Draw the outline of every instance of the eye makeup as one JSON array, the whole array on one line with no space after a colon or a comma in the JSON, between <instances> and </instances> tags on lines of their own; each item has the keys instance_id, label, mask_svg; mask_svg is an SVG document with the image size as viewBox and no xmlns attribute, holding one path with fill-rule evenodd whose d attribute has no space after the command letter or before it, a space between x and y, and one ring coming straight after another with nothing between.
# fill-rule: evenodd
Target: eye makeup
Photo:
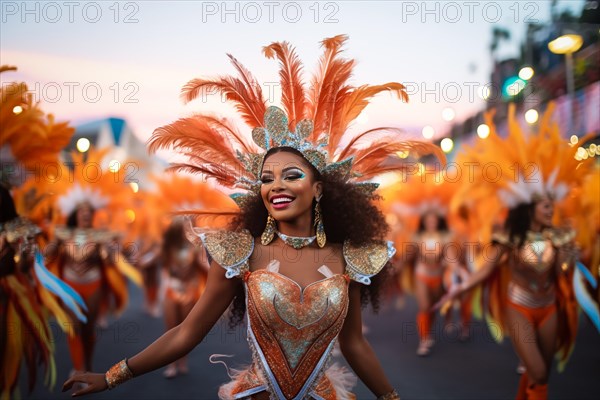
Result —
<instances>
[{"instance_id":1,"label":"eye makeup","mask_svg":"<svg viewBox=\"0 0 600 400\"><path fill-rule=\"evenodd\" d=\"M291 180L297 180L302 179L306 177L306 173L297 167L291 167L285 168L282 172L282 179ZM274 174L269 171L265 171L259 180L264 183L271 183L274 179Z\"/></svg>"},{"instance_id":2,"label":"eye makeup","mask_svg":"<svg viewBox=\"0 0 600 400\"><path fill-rule=\"evenodd\" d=\"M306 175L301 169L294 167L293 168L285 169L283 174L283 178L286 179L291 180L295 180L302 179L306 177Z\"/></svg>"},{"instance_id":3,"label":"eye makeup","mask_svg":"<svg viewBox=\"0 0 600 400\"><path fill-rule=\"evenodd\" d=\"M274 179L272 174L268 173L262 175L260 179L260 180L263 184L266 183L271 183Z\"/></svg>"}]
</instances>

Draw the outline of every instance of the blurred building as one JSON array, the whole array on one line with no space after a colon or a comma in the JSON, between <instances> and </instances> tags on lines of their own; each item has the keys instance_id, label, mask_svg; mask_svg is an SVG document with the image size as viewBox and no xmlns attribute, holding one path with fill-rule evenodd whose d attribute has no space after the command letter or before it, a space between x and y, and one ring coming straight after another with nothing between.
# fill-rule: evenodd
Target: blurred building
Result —
<instances>
[{"instance_id":1,"label":"blurred building","mask_svg":"<svg viewBox=\"0 0 600 400\"><path fill-rule=\"evenodd\" d=\"M124 119L112 117L93 121L76 126L76 131L69 144L65 149L67 152L76 151L84 152L88 146L100 149L107 147L111 149L104 160L108 165L116 162L120 164L128 180L135 179L138 183L141 189L146 189L149 184L149 175L162 173L167 165L162 159L148 153L146 144L139 139Z\"/></svg>"}]
</instances>

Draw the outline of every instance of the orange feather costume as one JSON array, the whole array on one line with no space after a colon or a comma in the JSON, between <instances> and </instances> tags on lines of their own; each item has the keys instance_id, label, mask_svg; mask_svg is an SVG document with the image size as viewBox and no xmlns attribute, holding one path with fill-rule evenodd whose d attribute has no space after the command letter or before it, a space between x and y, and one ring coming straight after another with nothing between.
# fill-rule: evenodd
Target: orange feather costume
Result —
<instances>
[{"instance_id":1,"label":"orange feather costume","mask_svg":"<svg viewBox=\"0 0 600 400\"><path fill-rule=\"evenodd\" d=\"M25 83L6 84L0 90L0 152L2 159L0 167L0 183L4 193L10 194L4 186L14 188L15 218L6 221L3 215L0 227L1 260L0 267L0 349L0 399L9 399L13 393L18 393L18 379L22 363L26 365L29 378L29 390L35 386L37 365L42 364L45 368L45 384L51 388L55 384L56 374L52 331L49 326L49 316L55 317L60 327L69 335L73 334L71 316L66 312L67 306L80 318L85 319L76 298L72 296L72 289L46 270L39 249L44 245L44 214L37 214L34 210L43 200L24 195L27 184L22 184L27 176L31 182L41 179L42 171L49 165L56 165L60 150L67 145L74 131L67 123L56 123L53 115L46 115L33 100ZM1 66L0 73L17 69L15 67ZM3 214L11 209L11 204L2 204ZM12 199L2 197L4 201L11 203Z\"/></svg>"}]
</instances>

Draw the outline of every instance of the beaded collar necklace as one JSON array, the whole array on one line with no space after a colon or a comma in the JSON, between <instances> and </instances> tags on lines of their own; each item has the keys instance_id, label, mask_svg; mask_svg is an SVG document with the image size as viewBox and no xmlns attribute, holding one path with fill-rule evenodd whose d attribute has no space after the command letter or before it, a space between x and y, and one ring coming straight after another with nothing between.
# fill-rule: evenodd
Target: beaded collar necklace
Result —
<instances>
[{"instance_id":1,"label":"beaded collar necklace","mask_svg":"<svg viewBox=\"0 0 600 400\"><path fill-rule=\"evenodd\" d=\"M299 237L289 236L282 233L277 230L275 231L279 238L281 238L287 245L291 246L296 249L300 249L311 244L316 239L316 235L308 237Z\"/></svg>"}]
</instances>

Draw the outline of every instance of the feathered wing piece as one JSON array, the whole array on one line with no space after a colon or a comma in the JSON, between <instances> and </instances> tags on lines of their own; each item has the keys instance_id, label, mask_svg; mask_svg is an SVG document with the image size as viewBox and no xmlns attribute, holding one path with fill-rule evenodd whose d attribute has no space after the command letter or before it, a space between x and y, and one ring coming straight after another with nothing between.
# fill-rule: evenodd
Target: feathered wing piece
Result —
<instances>
[{"instance_id":1,"label":"feathered wing piece","mask_svg":"<svg viewBox=\"0 0 600 400\"><path fill-rule=\"evenodd\" d=\"M36 297L36 292L31 283L25 276L10 275L0 279L0 289L9 296L4 315L6 327L1 329L8 329L4 351L4 358L0 360L1 366L0 381L2 382L0 395L4 398L9 398L17 384L22 362L27 365L29 376L29 390L33 389L36 379L36 367L39 362L46 366L46 383L50 388L54 385L56 378L56 369L53 355L54 349L52 332L45 320L45 315ZM31 334L15 334L15 331L20 332L26 331Z\"/></svg>"},{"instance_id":2,"label":"feathered wing piece","mask_svg":"<svg viewBox=\"0 0 600 400\"><path fill-rule=\"evenodd\" d=\"M556 213L557 223L561 225L568 225L575 229L577 234L576 241L581 250L582 261L592 269L600 265L600 260L594 259L595 253L600 251L598 244L600 233L600 165L596 164L593 169L585 178L581 185L573 189L559 206ZM595 269L596 278L598 273L598 268Z\"/></svg>"},{"instance_id":3,"label":"feathered wing piece","mask_svg":"<svg viewBox=\"0 0 600 400\"><path fill-rule=\"evenodd\" d=\"M577 263L573 276L573 286L576 297L581 307L600 332L600 287L599 283L600 267L600 165L596 164L594 168L585 179L582 185L571 192L567 198L559 207L559 222L573 227L577 232L576 242L580 250L580 263Z\"/></svg>"},{"instance_id":4,"label":"feathered wing piece","mask_svg":"<svg viewBox=\"0 0 600 400\"><path fill-rule=\"evenodd\" d=\"M240 77L225 76L214 79L194 79L184 86L181 96L187 101L191 101L208 89L215 90L233 102L247 126L239 130L226 120L211 115L197 114L157 129L149 141L151 151L170 147L187 157L187 161L172 165L173 169L202 174L229 189L240 188L248 191L232 197L240 204L249 196L256 195L260 185L259 176L265 151L273 147L286 146L299 150L321 173L331 174L364 186L366 191L373 191L377 186L365 181L385 172L402 171L405 167L403 163L389 161L397 158L398 151L412 151L414 155L433 153L441 160L445 159L439 148L427 143L402 141L397 128L377 128L346 138L350 124L369 103L370 98L384 91L395 93L402 99L408 100L404 86L396 82L373 86L366 85L355 87L349 83L355 62L340 56L347 36L341 35L321 41L324 51L317 70L310 80L310 90L305 87L302 78L302 65L293 48L286 42L272 44L263 48L264 56L279 59L284 111L276 107L267 107L260 88L254 76L234 58L229 56Z\"/></svg>"}]
</instances>

